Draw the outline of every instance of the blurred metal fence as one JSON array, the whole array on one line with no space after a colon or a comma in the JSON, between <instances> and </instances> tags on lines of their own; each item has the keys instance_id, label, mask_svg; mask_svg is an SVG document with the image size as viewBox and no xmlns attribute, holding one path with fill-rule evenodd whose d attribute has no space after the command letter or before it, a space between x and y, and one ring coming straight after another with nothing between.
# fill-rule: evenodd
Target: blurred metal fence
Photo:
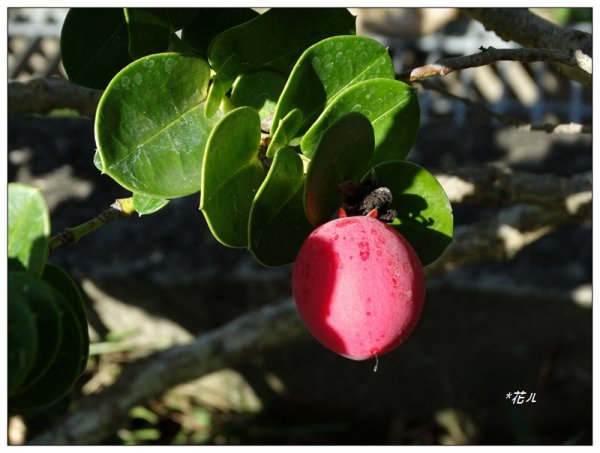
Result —
<instances>
[{"instance_id":1,"label":"blurred metal fence","mask_svg":"<svg viewBox=\"0 0 600 453\"><path fill-rule=\"evenodd\" d=\"M591 91L583 88L581 84L567 80L545 63L522 64L517 62L499 62L494 65L467 70L448 75L438 80L449 93L485 104L497 113L511 115L534 124L546 122L562 122L591 123L592 110ZM34 77L57 77L66 78L60 59L60 31L68 8L39 9L35 8L10 8L8 12L8 80L22 80ZM480 47L515 48L517 44L504 42L492 32L487 32L480 23L462 18L452 22L438 32L417 38L392 38L384 36L371 36L390 48L397 73L420 64L430 64L440 58L478 53ZM476 113L464 103L430 90L419 90L420 103L423 120L439 116L451 118L453 124L460 125L470 121ZM576 24L580 30L591 32L591 23Z\"/></svg>"}]
</instances>

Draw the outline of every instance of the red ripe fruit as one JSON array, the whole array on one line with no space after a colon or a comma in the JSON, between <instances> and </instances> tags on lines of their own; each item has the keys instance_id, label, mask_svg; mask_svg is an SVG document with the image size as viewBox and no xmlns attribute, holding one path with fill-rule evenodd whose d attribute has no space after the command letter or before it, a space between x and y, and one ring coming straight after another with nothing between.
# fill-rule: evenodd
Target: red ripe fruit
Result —
<instances>
[{"instance_id":1,"label":"red ripe fruit","mask_svg":"<svg viewBox=\"0 0 600 453\"><path fill-rule=\"evenodd\" d=\"M293 267L292 284L293 293L300 316L313 336L326 347L340 355L355 360L376 358L396 348L409 336L416 324L422 310L425 293L425 276L420 260L412 247L398 232L381 221L371 217L353 216L334 220L322 225L313 231L302 245Z\"/></svg>"}]
</instances>

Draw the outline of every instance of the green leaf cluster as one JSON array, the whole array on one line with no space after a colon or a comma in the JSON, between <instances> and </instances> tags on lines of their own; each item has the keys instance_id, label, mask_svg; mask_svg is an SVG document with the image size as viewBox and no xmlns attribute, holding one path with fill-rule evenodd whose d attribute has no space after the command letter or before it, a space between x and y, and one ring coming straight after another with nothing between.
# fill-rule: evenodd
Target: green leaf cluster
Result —
<instances>
[{"instance_id":1,"label":"green leaf cluster","mask_svg":"<svg viewBox=\"0 0 600 453\"><path fill-rule=\"evenodd\" d=\"M10 410L17 411L46 406L61 398L70 390L85 368L89 350L87 319L82 298L75 284L64 270L46 262L48 238L50 227L46 206L39 190L22 184L10 183L8 189L8 257L9 269L7 281L8 285L8 404Z\"/></svg>"},{"instance_id":2,"label":"green leaf cluster","mask_svg":"<svg viewBox=\"0 0 600 453\"><path fill-rule=\"evenodd\" d=\"M165 8L103 9L103 20L93 23L91 9L69 11L61 39L67 72L73 82L105 89L95 119L97 150L95 166L133 193L134 207L139 214L149 214L165 206L170 199L200 192L200 207L215 238L227 246L247 248L262 265L275 266L292 262L305 237L317 226L333 217L343 201L339 183L377 179L377 184L391 189L398 218L391 225L408 238L425 265L436 259L452 240L452 211L444 192L431 173L405 160L418 132L420 115L416 90L397 80L388 50L372 39L355 35L354 17L344 8L272 8L261 14L249 9L194 8L183 10ZM119 45L128 57L106 61L107 48L116 52ZM98 85L98 74L113 74ZM81 43L84 33L95 37Z\"/></svg>"}]
</instances>

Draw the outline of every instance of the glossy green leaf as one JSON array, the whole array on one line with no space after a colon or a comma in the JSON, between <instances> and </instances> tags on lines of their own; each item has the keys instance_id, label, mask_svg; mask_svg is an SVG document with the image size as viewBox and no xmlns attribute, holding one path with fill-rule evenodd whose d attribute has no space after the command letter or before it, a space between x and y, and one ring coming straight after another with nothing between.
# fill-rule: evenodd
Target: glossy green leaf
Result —
<instances>
[{"instance_id":1,"label":"glossy green leaf","mask_svg":"<svg viewBox=\"0 0 600 453\"><path fill-rule=\"evenodd\" d=\"M123 68L132 61L128 51L128 33L123 10L119 8L70 8L62 27L60 44L62 61L66 72L71 82L94 89L104 89L115 75Z\"/></svg>"},{"instance_id":2,"label":"glossy green leaf","mask_svg":"<svg viewBox=\"0 0 600 453\"><path fill-rule=\"evenodd\" d=\"M232 85L238 75L245 74L258 69L272 69L287 75L298 58L307 47L329 36L354 33L354 18L347 9L335 8L273 8L254 19L220 33L211 42L208 49L209 61L216 74L206 106L206 114L210 118L219 106L222 98Z\"/></svg>"},{"instance_id":3,"label":"glossy green leaf","mask_svg":"<svg viewBox=\"0 0 600 453\"><path fill-rule=\"evenodd\" d=\"M339 93L337 97L329 104L321 115L302 138L301 147L304 154L311 158L322 136L329 127L339 119L350 112L359 112L366 116L371 122L375 133L375 151L371 165L390 160L401 160L405 158L413 143L418 129L420 116L416 90L402 82L390 79L370 79L353 85Z\"/></svg>"},{"instance_id":4,"label":"glossy green leaf","mask_svg":"<svg viewBox=\"0 0 600 453\"><path fill-rule=\"evenodd\" d=\"M169 200L161 198L149 197L138 193L134 193L132 197L133 202L133 206L135 210L140 216L154 213L158 211L164 207L169 203Z\"/></svg>"},{"instance_id":5,"label":"glossy green leaf","mask_svg":"<svg viewBox=\"0 0 600 453\"><path fill-rule=\"evenodd\" d=\"M198 54L192 46L188 43L182 40L175 32L170 35L170 40L168 50L171 52L190 54Z\"/></svg>"},{"instance_id":6,"label":"glossy green leaf","mask_svg":"<svg viewBox=\"0 0 600 453\"><path fill-rule=\"evenodd\" d=\"M220 33L228 29L246 22L258 16L257 12L249 8L200 8L198 12L190 23L185 26L182 31L182 40L190 44L199 53L203 55L208 55L208 47L211 40Z\"/></svg>"},{"instance_id":7,"label":"glossy green leaf","mask_svg":"<svg viewBox=\"0 0 600 453\"><path fill-rule=\"evenodd\" d=\"M292 109L279 123L279 125L272 137L267 150L267 157L273 158L276 151L280 148L289 144L294 138L302 123L303 118L300 109Z\"/></svg>"},{"instance_id":8,"label":"glossy green leaf","mask_svg":"<svg viewBox=\"0 0 600 453\"><path fill-rule=\"evenodd\" d=\"M258 70L242 76L236 81L232 91L230 101L235 107L248 106L252 107L259 111L259 115L263 123L266 119L270 125L278 99L285 84L285 77L279 73L269 70Z\"/></svg>"},{"instance_id":9,"label":"glossy green leaf","mask_svg":"<svg viewBox=\"0 0 600 453\"><path fill-rule=\"evenodd\" d=\"M80 292L76 285L67 272L55 265L47 264L42 275L42 279L51 286L57 293L61 295L71 308L75 316L80 328L83 340L81 357L80 372L83 372L86 365L89 351L88 321L84 302Z\"/></svg>"},{"instance_id":10,"label":"glossy green leaf","mask_svg":"<svg viewBox=\"0 0 600 453\"><path fill-rule=\"evenodd\" d=\"M128 49L130 55L134 60L150 54L165 52L168 50L172 30L166 8L124 8L124 12L129 36L129 44Z\"/></svg>"},{"instance_id":11,"label":"glossy green leaf","mask_svg":"<svg viewBox=\"0 0 600 453\"><path fill-rule=\"evenodd\" d=\"M439 257L452 241L453 233L453 220L452 207L442 187L435 177L416 164L404 161L390 161L375 166L374 170L378 185L387 187L392 191L393 199L390 207L397 211L399 223L390 224L395 228L409 241L419 256L423 265L429 264ZM370 172L364 176L363 180L370 178Z\"/></svg>"},{"instance_id":12,"label":"glossy green leaf","mask_svg":"<svg viewBox=\"0 0 600 453\"><path fill-rule=\"evenodd\" d=\"M273 121L274 130L276 131L279 121L295 108L300 109L304 120L299 132L305 132L332 99L345 88L355 83L372 78L388 78L393 79L395 75L394 68L386 48L373 39L361 36L334 36L323 40L308 48L302 55L295 65L293 69L277 106Z\"/></svg>"},{"instance_id":13,"label":"glossy green leaf","mask_svg":"<svg viewBox=\"0 0 600 453\"><path fill-rule=\"evenodd\" d=\"M8 254L9 262L14 261L33 274L40 276L46 262L48 239L50 231L50 220L44 199L39 189L17 183L9 183L8 188ZM14 269L17 265L13 264L10 269Z\"/></svg>"},{"instance_id":14,"label":"glossy green leaf","mask_svg":"<svg viewBox=\"0 0 600 453\"><path fill-rule=\"evenodd\" d=\"M229 90L236 79L236 75L229 74L225 71L217 74L212 80L205 105L204 112L207 118L211 118L218 112L226 94Z\"/></svg>"},{"instance_id":15,"label":"glossy green leaf","mask_svg":"<svg viewBox=\"0 0 600 453\"><path fill-rule=\"evenodd\" d=\"M207 138L218 117L209 120L204 116L201 102L205 99L209 76L209 67L205 60L195 56L172 53L150 55L135 61L120 72L109 85L99 103L95 124L96 140L104 172L130 191L157 198L173 198L191 194L199 191L203 154Z\"/></svg>"},{"instance_id":16,"label":"glossy green leaf","mask_svg":"<svg viewBox=\"0 0 600 453\"><path fill-rule=\"evenodd\" d=\"M55 294L55 299L60 305L63 315L62 323L63 331L58 353L46 371L28 388L9 399L8 404L12 409L28 409L46 406L56 401L67 394L81 374L82 360L85 354L85 349L87 342L80 327L76 314L64 297L52 290Z\"/></svg>"},{"instance_id":17,"label":"glossy green leaf","mask_svg":"<svg viewBox=\"0 0 600 453\"><path fill-rule=\"evenodd\" d=\"M351 180L358 181L366 171L373 152L374 137L372 125L365 116L359 113L349 113L335 123L325 132L316 152L310 163L306 179L305 192L305 208L307 216L313 225L317 226L328 221L342 204L342 194L338 187L340 183Z\"/></svg>"},{"instance_id":18,"label":"glossy green leaf","mask_svg":"<svg viewBox=\"0 0 600 453\"><path fill-rule=\"evenodd\" d=\"M33 313L24 299L11 293L8 298L7 305L7 341L8 345L7 358L7 373L8 395L10 397L17 391L29 373L37 355L37 343L38 345L37 332L35 326L35 318Z\"/></svg>"},{"instance_id":19,"label":"glossy green leaf","mask_svg":"<svg viewBox=\"0 0 600 453\"><path fill-rule=\"evenodd\" d=\"M209 138L204 158L203 167L200 207L215 238L225 245L232 247L247 247L248 230L248 218L253 199L265 176L265 172L257 157L261 137L260 118L257 111L250 107L240 107L226 114L213 130Z\"/></svg>"},{"instance_id":20,"label":"glossy green leaf","mask_svg":"<svg viewBox=\"0 0 600 453\"><path fill-rule=\"evenodd\" d=\"M305 179L302 159L296 150L290 147L278 148L268 174L256 195L250 212L249 227L249 250L258 262L267 266L277 266L286 264L294 261L300 247L313 228L306 216L304 209L304 183Z\"/></svg>"},{"instance_id":21,"label":"glossy green leaf","mask_svg":"<svg viewBox=\"0 0 600 453\"><path fill-rule=\"evenodd\" d=\"M225 67L233 74L239 75L261 68L269 68L287 74L295 62L307 47L327 37L342 34L353 34L355 19L347 9L339 8L272 8L254 19L225 31L216 36L210 43L208 51L210 64L218 74Z\"/></svg>"},{"instance_id":22,"label":"glossy green leaf","mask_svg":"<svg viewBox=\"0 0 600 453\"><path fill-rule=\"evenodd\" d=\"M8 272L8 298L17 300L17 303L26 304L34 317L36 333L38 340L34 362L27 376L20 386L16 394L22 393L35 384L49 368L58 353L63 335L63 310L58 301L54 290L47 284L37 277L25 272ZM13 346L9 345L9 349Z\"/></svg>"}]
</instances>

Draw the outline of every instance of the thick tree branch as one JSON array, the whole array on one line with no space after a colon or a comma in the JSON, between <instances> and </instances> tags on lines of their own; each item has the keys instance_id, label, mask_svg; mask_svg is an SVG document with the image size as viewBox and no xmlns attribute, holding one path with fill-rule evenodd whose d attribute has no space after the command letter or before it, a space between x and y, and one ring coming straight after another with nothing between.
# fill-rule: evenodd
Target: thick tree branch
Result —
<instances>
[{"instance_id":1,"label":"thick tree branch","mask_svg":"<svg viewBox=\"0 0 600 453\"><path fill-rule=\"evenodd\" d=\"M461 11L483 24L486 29L493 31L504 40L517 42L524 47L575 50L579 50L591 59L592 55L592 36L588 33L556 25L532 13L527 8L466 8ZM567 65L560 63L555 63L556 68L567 77L591 87L592 83L591 71L584 70L577 66Z\"/></svg>"},{"instance_id":2,"label":"thick tree branch","mask_svg":"<svg viewBox=\"0 0 600 453\"><path fill-rule=\"evenodd\" d=\"M47 114L53 110L66 108L74 110L83 115L91 118L95 116L97 105L103 92L98 90L94 90L79 86L60 79L46 78L37 78L26 82L12 81L8 82L8 114Z\"/></svg>"},{"instance_id":3,"label":"thick tree branch","mask_svg":"<svg viewBox=\"0 0 600 453\"><path fill-rule=\"evenodd\" d=\"M115 432L127 420L129 409L163 393L171 387L238 363L261 354L272 348L285 344L306 331L298 316L293 301L289 300L276 305L269 305L244 315L222 327L202 335L191 343L175 346L164 351L153 354L125 368L115 384L98 394L83 399L77 410L55 424L52 428L32 440L31 444L44 445L87 445L99 443Z\"/></svg>"},{"instance_id":4,"label":"thick tree branch","mask_svg":"<svg viewBox=\"0 0 600 453\"><path fill-rule=\"evenodd\" d=\"M426 268L427 276L436 276L466 266L483 262L508 261L523 248L555 230L555 228L566 224L573 223L576 219L562 212L540 206L518 204L501 209L493 218L473 224L460 226L455 229L453 241L440 258Z\"/></svg>"},{"instance_id":5,"label":"thick tree branch","mask_svg":"<svg viewBox=\"0 0 600 453\"><path fill-rule=\"evenodd\" d=\"M428 275L433 276L465 266L485 261L508 261L520 250L552 231L559 226L571 223L592 220L592 176L590 171L570 178L564 178L553 175L539 175L513 171L507 168L495 166L468 167L436 174L451 202L458 203L466 201L488 203L496 205L514 204L500 210L494 217L471 225L460 226L455 229L453 242L439 259L427 267Z\"/></svg>"},{"instance_id":6,"label":"thick tree branch","mask_svg":"<svg viewBox=\"0 0 600 453\"><path fill-rule=\"evenodd\" d=\"M480 53L458 57L441 59L434 63L400 73L397 78L401 80L406 80L411 82L434 76L443 76L459 70L489 65L498 61L516 61L524 63L528 63L540 61L544 62L559 63L578 68L591 75L592 71L592 59L579 50L543 49L522 48L518 49L497 49L493 47L482 48Z\"/></svg>"},{"instance_id":7,"label":"thick tree branch","mask_svg":"<svg viewBox=\"0 0 600 453\"><path fill-rule=\"evenodd\" d=\"M591 309L592 305L592 284L584 284L566 289L558 287L538 286L515 283L510 277L498 280L495 274L490 280L484 275L475 280L440 278L429 279L427 286L428 294L437 293L446 296L451 292L463 294L465 299L470 299L474 294L501 299L522 299L527 300L536 299L543 300L549 303L573 303L583 308Z\"/></svg>"},{"instance_id":8,"label":"thick tree branch","mask_svg":"<svg viewBox=\"0 0 600 453\"><path fill-rule=\"evenodd\" d=\"M434 172L437 179L443 187L452 203L471 202L498 205L504 205L521 203L534 204L553 210L565 217L571 217L575 220L592 220L592 175L590 171L567 178L551 174L538 174L516 171L504 166L494 165L481 166L463 167L445 171Z\"/></svg>"}]
</instances>

